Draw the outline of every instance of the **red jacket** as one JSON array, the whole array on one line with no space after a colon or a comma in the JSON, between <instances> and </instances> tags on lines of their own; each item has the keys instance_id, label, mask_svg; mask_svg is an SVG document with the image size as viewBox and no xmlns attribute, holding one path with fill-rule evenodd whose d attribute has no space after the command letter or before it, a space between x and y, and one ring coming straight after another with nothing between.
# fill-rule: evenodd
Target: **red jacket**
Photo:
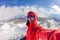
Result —
<instances>
[{"instance_id":1,"label":"red jacket","mask_svg":"<svg viewBox=\"0 0 60 40\"><path fill-rule=\"evenodd\" d=\"M53 38L55 34L54 33L56 33L55 30L52 30L52 29L46 29L41 27L43 27L37 24L38 16L37 16L37 13L34 12L29 12L28 15L31 14L35 16L34 20L33 20L34 21L26 25L28 26L27 34L26 34L26 40L53 40L53 39L55 40L56 38ZM54 34L54 35L53 35ZM52 36L53 36L53 37ZM60 37L60 36L59 36ZM60 40L60 39L59 39Z\"/></svg>"},{"instance_id":2,"label":"red jacket","mask_svg":"<svg viewBox=\"0 0 60 40\"><path fill-rule=\"evenodd\" d=\"M50 40L60 40L60 29L56 29L58 30L54 30L56 31L50 36Z\"/></svg>"}]
</instances>

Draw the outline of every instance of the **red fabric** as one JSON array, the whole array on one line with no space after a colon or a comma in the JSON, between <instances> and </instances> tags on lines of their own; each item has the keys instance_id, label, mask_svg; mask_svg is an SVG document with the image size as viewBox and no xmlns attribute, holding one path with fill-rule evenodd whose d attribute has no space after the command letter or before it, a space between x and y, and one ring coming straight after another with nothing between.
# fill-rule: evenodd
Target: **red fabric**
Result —
<instances>
[{"instance_id":1,"label":"red fabric","mask_svg":"<svg viewBox=\"0 0 60 40\"><path fill-rule=\"evenodd\" d=\"M52 31L54 30L46 29L42 28L41 26L37 24L37 22L38 18L37 13L33 12L28 12L28 15L31 14L35 16L34 20L31 22L30 21L29 27L27 24L28 28L26 36L26 39L24 40L53 40L55 38L53 37L49 37L52 35Z\"/></svg>"},{"instance_id":2,"label":"red fabric","mask_svg":"<svg viewBox=\"0 0 60 40\"><path fill-rule=\"evenodd\" d=\"M60 40L60 29L57 30L51 35L50 40Z\"/></svg>"}]
</instances>

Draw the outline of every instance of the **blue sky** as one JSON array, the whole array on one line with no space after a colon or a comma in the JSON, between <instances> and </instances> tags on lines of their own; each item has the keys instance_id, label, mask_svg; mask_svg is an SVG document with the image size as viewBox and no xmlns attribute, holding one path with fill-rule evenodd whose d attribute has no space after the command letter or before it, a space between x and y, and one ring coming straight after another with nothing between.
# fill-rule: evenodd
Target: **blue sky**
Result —
<instances>
[{"instance_id":1,"label":"blue sky","mask_svg":"<svg viewBox=\"0 0 60 40\"><path fill-rule=\"evenodd\" d=\"M4 5L9 6L19 6L24 5L22 6L30 5L28 6L35 5L36 5L44 7L50 7L48 6L53 4L51 3L56 4L60 5L59 4L59 1L53 0L0 0L0 6Z\"/></svg>"}]
</instances>

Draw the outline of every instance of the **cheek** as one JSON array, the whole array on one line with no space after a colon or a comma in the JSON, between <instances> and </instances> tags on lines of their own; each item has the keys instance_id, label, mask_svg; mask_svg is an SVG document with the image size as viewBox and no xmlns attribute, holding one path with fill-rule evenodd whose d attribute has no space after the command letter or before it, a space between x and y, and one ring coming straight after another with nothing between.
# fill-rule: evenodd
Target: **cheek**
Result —
<instances>
[{"instance_id":1,"label":"cheek","mask_svg":"<svg viewBox=\"0 0 60 40\"><path fill-rule=\"evenodd\" d=\"M29 22L31 22L35 20L34 18L28 18Z\"/></svg>"},{"instance_id":2,"label":"cheek","mask_svg":"<svg viewBox=\"0 0 60 40\"><path fill-rule=\"evenodd\" d=\"M32 22L34 19L35 18L31 18Z\"/></svg>"}]
</instances>

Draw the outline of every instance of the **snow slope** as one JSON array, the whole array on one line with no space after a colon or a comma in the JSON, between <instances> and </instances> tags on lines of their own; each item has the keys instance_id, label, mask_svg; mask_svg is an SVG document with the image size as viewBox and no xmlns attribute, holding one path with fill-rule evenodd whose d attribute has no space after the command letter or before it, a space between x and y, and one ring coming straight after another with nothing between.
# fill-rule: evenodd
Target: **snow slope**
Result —
<instances>
[{"instance_id":1,"label":"snow slope","mask_svg":"<svg viewBox=\"0 0 60 40\"><path fill-rule=\"evenodd\" d=\"M14 24L13 22L11 23L3 23L2 27L1 25L0 28L0 40L19 40L19 39L24 37L26 35L27 27L25 24L27 23L23 22L25 23L21 22L23 23ZM42 21L38 21L38 25L40 23L41 26L45 28L48 28L49 25L49 29L58 29L59 28L57 24L54 20L47 20L47 22L44 21L46 20ZM41 24L41 22L42 22L42 23Z\"/></svg>"},{"instance_id":2,"label":"snow slope","mask_svg":"<svg viewBox=\"0 0 60 40\"><path fill-rule=\"evenodd\" d=\"M5 23L0 29L0 40L13 40L17 38L17 37L22 38L24 36L25 36L27 28L26 26L22 25L21 26L23 27L21 27L17 25L18 26L11 24Z\"/></svg>"}]
</instances>

